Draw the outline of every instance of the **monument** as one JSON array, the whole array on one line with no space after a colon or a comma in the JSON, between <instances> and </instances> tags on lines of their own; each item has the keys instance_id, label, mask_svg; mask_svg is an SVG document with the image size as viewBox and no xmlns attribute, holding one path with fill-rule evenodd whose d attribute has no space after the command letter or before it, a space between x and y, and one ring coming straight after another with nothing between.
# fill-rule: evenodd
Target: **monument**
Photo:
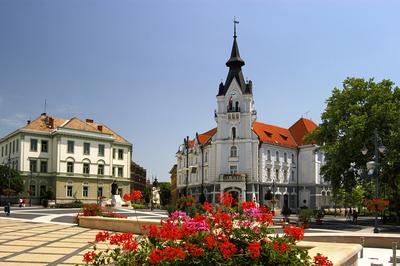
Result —
<instances>
[{"instance_id":1,"label":"monument","mask_svg":"<svg viewBox=\"0 0 400 266\"><path fill-rule=\"evenodd\" d=\"M151 204L151 210L153 210L155 208L160 208L160 187L159 189L158 185L159 184L156 177L153 183L152 189Z\"/></svg>"},{"instance_id":2,"label":"monument","mask_svg":"<svg viewBox=\"0 0 400 266\"><path fill-rule=\"evenodd\" d=\"M112 184L111 187L111 192L112 194L111 203L113 207L121 207L122 205L122 201L121 197L118 193L118 185L115 180Z\"/></svg>"}]
</instances>

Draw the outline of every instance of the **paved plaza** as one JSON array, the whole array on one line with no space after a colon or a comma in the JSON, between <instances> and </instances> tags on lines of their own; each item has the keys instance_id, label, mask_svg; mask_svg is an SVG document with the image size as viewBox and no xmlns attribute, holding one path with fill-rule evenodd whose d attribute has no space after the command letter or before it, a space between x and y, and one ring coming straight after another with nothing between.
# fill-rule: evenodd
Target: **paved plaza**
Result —
<instances>
[{"instance_id":1,"label":"paved plaza","mask_svg":"<svg viewBox=\"0 0 400 266\"><path fill-rule=\"evenodd\" d=\"M74 224L74 218L79 209L47 209L40 207L31 207L23 208L13 207L10 217L5 217L3 213L0 218L0 265L72 265L81 264L83 254L93 246L93 242L98 230L94 230L85 228L81 228ZM325 217L326 221L324 225L320 226L319 228L312 224L312 228L306 230L305 234L322 233L372 233L371 218L362 218L357 225L347 222L341 217ZM359 260L359 266L370 265L372 261L380 260L384 265L390 265L389 260L392 253L392 249L364 248L364 258ZM125 215L131 218L161 219L167 217L166 211L157 210L153 211L147 210L142 210L138 211L120 208L117 213ZM101 244L96 247L102 249L106 248L105 244ZM396 235L398 228L397 226L392 233Z\"/></svg>"}]
</instances>

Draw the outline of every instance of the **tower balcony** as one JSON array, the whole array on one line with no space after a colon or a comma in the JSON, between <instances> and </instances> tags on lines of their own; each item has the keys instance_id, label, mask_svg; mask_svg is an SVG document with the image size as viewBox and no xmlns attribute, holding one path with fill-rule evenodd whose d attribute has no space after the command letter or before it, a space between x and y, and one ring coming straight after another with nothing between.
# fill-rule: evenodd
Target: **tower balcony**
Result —
<instances>
[{"instance_id":1,"label":"tower balcony","mask_svg":"<svg viewBox=\"0 0 400 266\"><path fill-rule=\"evenodd\" d=\"M219 177L219 181L222 182L245 182L246 180L246 174L234 173L229 173L227 174L220 174Z\"/></svg>"},{"instance_id":2,"label":"tower balcony","mask_svg":"<svg viewBox=\"0 0 400 266\"><path fill-rule=\"evenodd\" d=\"M227 115L228 120L232 121L235 120L240 120L240 112L228 112Z\"/></svg>"},{"instance_id":3,"label":"tower balcony","mask_svg":"<svg viewBox=\"0 0 400 266\"><path fill-rule=\"evenodd\" d=\"M229 107L228 105L227 110L228 113L236 112L240 112L240 107Z\"/></svg>"}]
</instances>

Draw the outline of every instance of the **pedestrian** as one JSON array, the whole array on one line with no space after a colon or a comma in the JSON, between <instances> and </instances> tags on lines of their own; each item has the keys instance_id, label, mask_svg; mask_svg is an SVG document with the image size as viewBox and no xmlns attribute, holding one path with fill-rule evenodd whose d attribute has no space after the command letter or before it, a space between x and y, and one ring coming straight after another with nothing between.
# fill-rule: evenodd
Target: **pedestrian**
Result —
<instances>
[{"instance_id":1,"label":"pedestrian","mask_svg":"<svg viewBox=\"0 0 400 266\"><path fill-rule=\"evenodd\" d=\"M353 215L353 223L356 224L357 224L358 213L354 208L353 213L352 217Z\"/></svg>"},{"instance_id":2,"label":"pedestrian","mask_svg":"<svg viewBox=\"0 0 400 266\"><path fill-rule=\"evenodd\" d=\"M23 199L21 196L19 199L19 207L22 208L23 204Z\"/></svg>"}]
</instances>

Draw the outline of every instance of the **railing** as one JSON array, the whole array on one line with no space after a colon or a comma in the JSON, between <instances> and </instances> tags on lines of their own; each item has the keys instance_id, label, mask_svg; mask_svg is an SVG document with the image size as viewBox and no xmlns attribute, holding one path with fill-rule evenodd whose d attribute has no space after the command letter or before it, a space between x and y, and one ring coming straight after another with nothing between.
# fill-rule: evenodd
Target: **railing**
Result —
<instances>
[{"instance_id":1,"label":"railing","mask_svg":"<svg viewBox=\"0 0 400 266\"><path fill-rule=\"evenodd\" d=\"M220 182L245 182L246 180L246 174L237 174L239 173L234 174L228 173L230 174L221 174L220 177Z\"/></svg>"}]
</instances>

